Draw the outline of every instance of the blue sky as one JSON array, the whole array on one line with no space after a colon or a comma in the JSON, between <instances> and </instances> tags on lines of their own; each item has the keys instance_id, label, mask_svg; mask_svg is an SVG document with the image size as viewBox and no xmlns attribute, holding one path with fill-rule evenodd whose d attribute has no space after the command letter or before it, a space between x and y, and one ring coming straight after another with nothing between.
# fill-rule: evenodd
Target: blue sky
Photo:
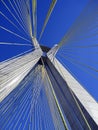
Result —
<instances>
[{"instance_id":1,"label":"blue sky","mask_svg":"<svg viewBox=\"0 0 98 130\"><path fill-rule=\"evenodd\" d=\"M82 30L83 40L79 40L80 36L78 33L77 37L79 35L78 39L76 36L77 35L73 35L69 38L71 38L66 46L64 46L63 52L66 57L66 59L62 57L60 57L59 53L61 53L61 49L58 53L57 57L60 61L64 63L64 65L67 69L71 71L71 72L84 87L87 91L88 90L91 95L98 101L98 78L97 80L98 75L97 72L93 71L93 69L89 69L91 68L97 69L98 67L97 54L98 53L97 48L88 48L82 49L78 47L79 48L73 48L74 45L78 46L79 45L81 46L86 45L90 45L94 44L94 41L96 44L97 37L95 40L92 36L92 39L89 39L90 42L87 41L87 39L83 38L84 37L83 33L84 34L88 36L94 33L92 32L94 31L90 32L92 33L86 32L86 24L84 24L85 26L84 30ZM44 32L42 37L39 43L43 45L51 47L55 44L59 43L63 37L68 31L70 28L75 22L89 2L91 0L58 0L50 18ZM31 39L23 30L17 22L12 16L2 3L1 1L0 3L0 11L2 11L15 25L19 27L21 31L20 31L14 26L9 22L0 14L0 26L2 26L30 40L31 42ZM2 61L16 55L28 50L33 49L33 46L26 46L4 45L0 45L0 61ZM38 0L37 5L37 37L39 40L39 36L46 16L48 10L51 3L51 0L44 0L42 1ZM11 42L32 45L32 43L22 39L12 34L11 34L0 28L0 42ZM85 22L87 21L86 16L87 16L90 20L93 16L94 5L85 13L84 14L85 16L82 16L83 19L81 19L80 18L81 24L83 20ZM4 1L8 6L14 14L15 14L14 10L13 10L8 2L9 1L4 0ZM78 42L79 43L73 43L71 40L75 40L75 37ZM93 26L92 30L95 29L94 24L90 24L91 28ZM97 4L98 6L98 2L95 0L95 4ZM25 14L23 14L23 18L25 19ZM92 14L91 17L89 16L90 12ZM19 19L17 15L15 15L17 19ZM78 22L77 24L76 28L78 26ZM91 66L90 67L88 68L87 66Z\"/></svg>"},{"instance_id":2,"label":"blue sky","mask_svg":"<svg viewBox=\"0 0 98 130\"><path fill-rule=\"evenodd\" d=\"M78 16L79 16L83 9L87 4L90 1L88 0L73 0L75 1L71 0L58 0L54 9L54 11L53 11L49 21L48 22L47 26L45 30L42 38L40 42L40 43L45 45L45 44L51 47L55 44L60 42L60 41L65 34L75 21ZM42 0L40 3L38 1L38 7L40 11L38 14L38 36L39 38L39 34L41 31L44 20L47 13L48 7L49 9L49 5L45 4L47 0L43 0L42 7L41 4Z\"/></svg>"}]
</instances>

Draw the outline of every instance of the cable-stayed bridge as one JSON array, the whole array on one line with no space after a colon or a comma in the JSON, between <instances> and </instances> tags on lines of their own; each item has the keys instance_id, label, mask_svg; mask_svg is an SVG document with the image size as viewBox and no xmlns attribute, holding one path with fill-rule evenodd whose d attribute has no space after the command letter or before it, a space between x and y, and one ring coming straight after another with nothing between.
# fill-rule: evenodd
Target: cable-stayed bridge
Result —
<instances>
[{"instance_id":1,"label":"cable-stayed bridge","mask_svg":"<svg viewBox=\"0 0 98 130\"><path fill-rule=\"evenodd\" d=\"M7 56L0 63L0 130L98 130L98 105L94 98L87 92L85 88L76 76L67 68L66 61L67 61L74 66L76 66L84 71L84 75L86 73L96 80L98 84L98 78L96 61L97 41L98 33L97 23L98 7L98 1L96 0L88 2L87 6L84 9L73 25L58 44L56 44L51 48L47 47L47 45L43 46L39 43L43 35L48 22L53 10L55 10L55 7L58 2L57 0L52 0L48 11L39 37L37 35L37 27L38 29L37 20L37 0L1 0L0 3L0 34L2 35L0 38L0 46L6 47L10 47L12 51L19 48L23 47L23 50L18 50L18 53L14 52L13 56ZM90 52L88 58L88 48ZM83 53L83 58L80 53Z\"/></svg>"}]
</instances>

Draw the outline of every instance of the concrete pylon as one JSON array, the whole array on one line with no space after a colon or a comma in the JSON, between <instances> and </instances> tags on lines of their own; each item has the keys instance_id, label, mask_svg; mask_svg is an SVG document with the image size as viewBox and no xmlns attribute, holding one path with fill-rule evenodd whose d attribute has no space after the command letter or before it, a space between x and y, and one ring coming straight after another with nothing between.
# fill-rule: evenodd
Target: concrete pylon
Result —
<instances>
[{"instance_id":1,"label":"concrete pylon","mask_svg":"<svg viewBox=\"0 0 98 130\"><path fill-rule=\"evenodd\" d=\"M75 130L80 129L78 130L82 129L89 130L89 129L93 130L97 130L98 128L98 104L94 99L83 87L71 74L57 59L55 56L56 52L57 52L58 48L59 47L55 46L47 53L47 57L48 57L46 61L47 71L54 89L56 95L61 106L66 118L67 118L71 128Z\"/></svg>"}]
</instances>

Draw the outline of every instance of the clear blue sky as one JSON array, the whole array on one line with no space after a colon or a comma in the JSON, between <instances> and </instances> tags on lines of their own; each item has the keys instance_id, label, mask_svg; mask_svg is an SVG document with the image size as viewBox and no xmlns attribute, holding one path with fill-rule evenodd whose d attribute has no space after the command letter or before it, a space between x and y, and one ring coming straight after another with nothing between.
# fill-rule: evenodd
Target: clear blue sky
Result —
<instances>
[{"instance_id":1,"label":"clear blue sky","mask_svg":"<svg viewBox=\"0 0 98 130\"><path fill-rule=\"evenodd\" d=\"M67 45L64 50L64 54L67 58L65 59L60 57L59 52L57 57L62 63L62 60L67 69L69 69L72 73L77 79L89 92L98 102L98 74L93 70L96 68L96 70L98 69L98 65L97 56L98 52L97 47L91 48L82 49L80 48L73 48L73 45L88 45L86 46L96 43L94 38L90 39L90 43L85 38L81 41L75 36L73 39L73 34L70 38L78 41L78 43L77 44L73 44L73 42L69 40ZM44 45L47 46L51 47L55 44L59 43L63 37L65 35L84 9L86 7L90 0L58 0L56 5L49 20L42 37L39 43ZM33 46L22 46L0 45L0 61L2 61L20 53L28 50L33 48ZM51 2L51 0L41 0L43 1L38 0L37 5L38 3L37 12L37 37L38 39L40 34L46 15L48 10ZM0 28L0 42L14 42L31 45L33 43L30 43L14 35L7 32ZM0 26L2 26L30 40L32 40L22 31L24 30L20 31L14 26L9 22L0 14ZM20 28L19 24L17 22L8 11L2 3L1 1L0 3L0 11L1 11L16 25ZM87 11L84 18L80 20L82 24L82 21L90 21L92 17L93 17L92 13L90 18L89 14L93 12L94 8L95 4L88 12ZM7 5L11 10L11 7L8 2L9 1L4 0ZM86 34L86 28L85 26L84 30L80 31L83 35L83 31L84 31L86 36L87 32ZM94 24L90 24L92 28L92 30L95 29ZM96 0L95 1L96 5L98 5L98 1ZM81 36L77 32L77 36ZM15 14L15 13L12 9L11 11ZM24 13L23 18L25 18L25 14ZM79 30L79 26L77 22L77 25ZM90 35L94 33L92 31L91 34L87 34ZM94 69L90 69L90 67L95 68ZM84 26L88 25L87 22ZM18 19L17 15L15 15L17 19ZM88 16L88 19L86 19L86 16ZM87 66L90 66L88 69Z\"/></svg>"}]
</instances>

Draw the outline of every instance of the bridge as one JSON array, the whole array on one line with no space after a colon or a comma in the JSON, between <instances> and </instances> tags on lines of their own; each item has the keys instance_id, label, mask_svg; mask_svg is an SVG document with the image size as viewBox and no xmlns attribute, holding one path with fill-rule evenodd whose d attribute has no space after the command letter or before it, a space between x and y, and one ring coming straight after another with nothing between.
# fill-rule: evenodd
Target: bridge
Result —
<instances>
[{"instance_id":1,"label":"bridge","mask_svg":"<svg viewBox=\"0 0 98 130\"><path fill-rule=\"evenodd\" d=\"M87 67L86 71L90 74L92 74L96 79L96 75L90 73L93 71L97 72L97 70L91 66L85 64L80 61L68 56L66 53L66 48L69 48L70 43L74 49L83 48L87 48L97 46L93 41L97 38L95 37L92 38L90 30L93 28L88 28L87 32L84 32L85 27L92 27L92 16L95 21L97 15L98 5L98 1L92 2L90 1L87 6L82 13L81 16L72 27L65 35L59 43L54 45L52 48L40 44L40 40L43 35L45 29L53 10L58 1L56 0L52 0L50 7L48 11L38 40L37 35L37 0L11 0L1 0L0 3L2 7L0 11L0 15L6 21L19 31L13 31L6 27L4 23L0 27L1 31L3 31L7 33L15 36L22 40L20 43L10 42L0 42L0 45L17 46L26 46L31 48L19 54L6 59L0 62L0 129L3 130L98 130L98 104L96 101L89 93L73 73L66 67L66 63L64 60L66 59L75 64L80 65ZM80 22L83 17L87 20L86 17L89 17L91 20L88 24L89 19L82 24ZM89 44L80 46L82 41L86 41L90 40ZM79 46L74 43L80 42ZM92 14L88 15L90 9ZM23 35L16 33L20 31ZM13 21L9 18L12 17ZM81 33L79 32L81 28ZM87 14L84 13L87 11ZM79 26L76 24L79 23ZM98 34L96 33L94 36ZM95 38L94 40L91 39Z\"/></svg>"}]
</instances>

